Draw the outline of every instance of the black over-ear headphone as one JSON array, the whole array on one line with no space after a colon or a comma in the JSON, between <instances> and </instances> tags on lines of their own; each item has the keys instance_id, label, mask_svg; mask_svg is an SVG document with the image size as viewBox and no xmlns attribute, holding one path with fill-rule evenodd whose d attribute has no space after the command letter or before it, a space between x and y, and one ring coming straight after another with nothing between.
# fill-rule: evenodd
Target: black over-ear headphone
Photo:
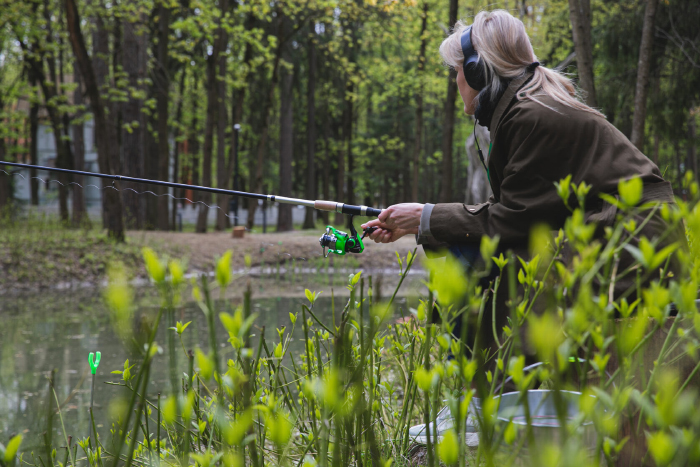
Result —
<instances>
[{"instance_id":1,"label":"black over-ear headphone","mask_svg":"<svg viewBox=\"0 0 700 467\"><path fill-rule=\"evenodd\" d=\"M461 37L461 45L464 58L463 67L464 75L468 85L474 90L481 91L486 85L486 77L485 68L476 51L472 43L471 32L472 26L468 26L462 34Z\"/></svg>"}]
</instances>

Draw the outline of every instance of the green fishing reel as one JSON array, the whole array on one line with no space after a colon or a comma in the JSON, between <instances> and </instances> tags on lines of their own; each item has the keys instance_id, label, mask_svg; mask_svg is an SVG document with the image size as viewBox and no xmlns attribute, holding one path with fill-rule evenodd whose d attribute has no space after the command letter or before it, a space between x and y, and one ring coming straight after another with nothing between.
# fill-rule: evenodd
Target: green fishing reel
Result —
<instances>
[{"instance_id":1,"label":"green fishing reel","mask_svg":"<svg viewBox=\"0 0 700 467\"><path fill-rule=\"evenodd\" d=\"M364 245L362 239L367 235L371 233L376 229L375 227L365 230L363 236L360 238L352 223L352 217L351 215L350 230L350 234L339 230L331 226L327 226L324 234L320 237L319 242L324 252L324 258L327 258L330 253L334 253L338 255L344 255L349 252L352 253L362 253L364 250Z\"/></svg>"}]
</instances>

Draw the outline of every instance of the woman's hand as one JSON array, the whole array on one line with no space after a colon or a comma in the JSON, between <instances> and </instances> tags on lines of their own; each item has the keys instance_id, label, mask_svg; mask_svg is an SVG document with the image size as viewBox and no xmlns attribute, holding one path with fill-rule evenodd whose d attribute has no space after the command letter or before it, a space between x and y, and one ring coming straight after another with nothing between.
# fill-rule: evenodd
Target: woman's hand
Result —
<instances>
[{"instance_id":1,"label":"woman's hand","mask_svg":"<svg viewBox=\"0 0 700 467\"><path fill-rule=\"evenodd\" d=\"M403 203L388 207L382 211L376 220L369 221L361 226L364 230L371 227L378 227L369 237L377 243L388 243L393 242L408 234L417 234L424 205L417 203Z\"/></svg>"}]
</instances>

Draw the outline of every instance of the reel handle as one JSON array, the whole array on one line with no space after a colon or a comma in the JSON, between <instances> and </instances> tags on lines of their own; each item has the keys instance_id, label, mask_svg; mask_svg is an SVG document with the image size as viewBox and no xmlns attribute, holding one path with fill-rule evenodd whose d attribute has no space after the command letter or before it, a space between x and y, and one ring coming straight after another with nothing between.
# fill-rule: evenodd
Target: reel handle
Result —
<instances>
[{"instance_id":1,"label":"reel handle","mask_svg":"<svg viewBox=\"0 0 700 467\"><path fill-rule=\"evenodd\" d=\"M354 216L358 216L377 217L383 210L366 206L350 205L333 201L319 200L314 200L314 209L326 211L331 211Z\"/></svg>"}]
</instances>

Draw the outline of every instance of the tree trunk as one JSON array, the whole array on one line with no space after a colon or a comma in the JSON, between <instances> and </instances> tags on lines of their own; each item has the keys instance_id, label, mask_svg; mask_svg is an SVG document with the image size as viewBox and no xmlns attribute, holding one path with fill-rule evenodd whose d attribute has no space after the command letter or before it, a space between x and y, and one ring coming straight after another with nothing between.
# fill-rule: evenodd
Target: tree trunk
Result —
<instances>
[{"instance_id":1,"label":"tree trunk","mask_svg":"<svg viewBox=\"0 0 700 467\"><path fill-rule=\"evenodd\" d=\"M676 176L676 182L677 186L682 186L684 170L681 169L682 161L680 145L678 139L674 139L674 156Z\"/></svg>"},{"instance_id":2,"label":"tree trunk","mask_svg":"<svg viewBox=\"0 0 700 467\"><path fill-rule=\"evenodd\" d=\"M217 117L217 107L218 99L216 95L218 89L217 82L216 65L218 61L218 49L215 45L212 55L207 58L207 108L205 126L203 154L202 179L201 182L203 186L211 186L212 176L212 160L214 129L215 121ZM207 204L200 204L199 208L196 232L201 233L206 233L207 229L208 215L209 209L207 205L211 203L211 194L204 192L199 196L201 202Z\"/></svg>"},{"instance_id":3,"label":"tree trunk","mask_svg":"<svg viewBox=\"0 0 700 467\"><path fill-rule=\"evenodd\" d=\"M56 150L55 167L71 169L70 149L67 142L64 138L64 127L61 113L55 103L55 99L60 97L59 79L63 82L61 52L61 40L59 35L58 42L59 60L58 64L61 74L57 75L55 49L48 49L35 43L32 48L33 52L37 53L41 64L41 77L40 82L44 95L46 107L52 127ZM70 175L63 173L57 174L59 199L59 211L61 220L66 223L69 219L68 194ZM43 12L46 23L46 43L52 43L56 38L53 33L53 25L55 21L54 13L51 9L48 0L44 0ZM63 10L59 9L57 22L60 29L63 17ZM49 72L48 81L46 76L43 72L43 64L45 60Z\"/></svg>"},{"instance_id":4,"label":"tree trunk","mask_svg":"<svg viewBox=\"0 0 700 467\"><path fill-rule=\"evenodd\" d=\"M279 39L274 61L271 80L262 108L262 128L257 148L257 156L254 167L251 165L251 174L254 172L249 190L258 193L262 193L264 158L267 148L267 139L269 128L269 115L275 88L279 80L279 64L281 57L283 43ZM248 211L247 228L252 230L254 223L254 217L258 204L257 200L250 199L248 205ZM278 34L278 39L282 35Z\"/></svg>"},{"instance_id":5,"label":"tree trunk","mask_svg":"<svg viewBox=\"0 0 700 467\"><path fill-rule=\"evenodd\" d=\"M213 43L212 53L207 59L207 111L205 127L205 137L203 155L202 184L205 186L211 186L212 180L212 161L214 129L218 115L218 109L219 99L217 94L219 90L217 69L219 65L219 57L224 47L225 35L219 19L216 36ZM209 208L205 205L200 205L196 229L197 233L206 233ZM206 192L201 194L201 201L207 204L211 204L211 194ZM228 4L227 0L221 0L220 7L222 15L228 10Z\"/></svg>"},{"instance_id":6,"label":"tree trunk","mask_svg":"<svg viewBox=\"0 0 700 467\"><path fill-rule=\"evenodd\" d=\"M73 181L81 186L73 186L72 209L72 224L77 227L89 221L87 214L85 200L85 193L83 176L79 175L73 175ZM81 121L72 125L72 134L74 162L74 169L80 171L85 171L85 158L84 125ZM77 107L83 104L81 77L77 64L74 67L74 81L77 85L74 94L74 103ZM83 115L76 115L79 120Z\"/></svg>"},{"instance_id":7,"label":"tree trunk","mask_svg":"<svg viewBox=\"0 0 700 467\"><path fill-rule=\"evenodd\" d=\"M97 79L97 74L87 50L82 32L79 14L74 0L65 0L67 24L70 39L90 101L95 123L95 139L97 148L100 171L107 174L114 174L107 146L107 125ZM118 241L124 241L123 209L119 190L103 190L105 225L110 236Z\"/></svg>"},{"instance_id":8,"label":"tree trunk","mask_svg":"<svg viewBox=\"0 0 700 467\"><path fill-rule=\"evenodd\" d=\"M143 101L130 93L127 101L122 104L122 110L123 124L121 130L122 158L124 175L139 178L145 178L145 141L144 134L145 130L144 117L141 112ZM141 91L143 82L146 75L146 63L142 62L146 45L145 33L137 34L137 24L125 19L123 23L122 67L127 76L129 86L136 91ZM145 227L146 198L127 189L123 194L126 227L140 230ZM125 182L124 187L139 191L144 189L143 185Z\"/></svg>"},{"instance_id":9,"label":"tree trunk","mask_svg":"<svg viewBox=\"0 0 700 467\"><path fill-rule=\"evenodd\" d=\"M659 161L660 143L660 138L658 133L657 129L654 135L653 158L653 162L658 166Z\"/></svg>"},{"instance_id":10,"label":"tree trunk","mask_svg":"<svg viewBox=\"0 0 700 467\"><path fill-rule=\"evenodd\" d=\"M198 117L200 101L198 97L199 81L199 76L194 72L193 81L193 89L191 95L192 118L188 131L188 139L189 153L191 154L190 161L191 170L189 183L193 185L201 185L200 180L200 158L199 127L199 121ZM199 199L199 192L192 192L193 202Z\"/></svg>"},{"instance_id":11,"label":"tree trunk","mask_svg":"<svg viewBox=\"0 0 700 467\"><path fill-rule=\"evenodd\" d=\"M307 93L307 155L306 188L306 198L312 200L316 198L316 169L315 165L316 135L315 101L316 81L316 52L315 43L314 24L311 25L311 36L308 43L308 64L309 68L308 72ZM315 228L315 209L307 207L303 227L305 229L311 229Z\"/></svg>"},{"instance_id":12,"label":"tree trunk","mask_svg":"<svg viewBox=\"0 0 700 467\"><path fill-rule=\"evenodd\" d=\"M354 183L354 155L352 149L354 114L354 82L350 76L346 76L345 112L343 126L343 135L346 147L345 151L347 160L347 183L345 189L345 198L341 201L352 205L355 204ZM348 53L351 71L357 60L357 25L353 23L349 23L349 35L351 39L351 46ZM350 221L349 215L345 222L343 222L342 214L336 215L336 223L341 224L346 223L349 227Z\"/></svg>"},{"instance_id":13,"label":"tree trunk","mask_svg":"<svg viewBox=\"0 0 700 467\"><path fill-rule=\"evenodd\" d=\"M158 28L157 32L158 42L156 52L155 78L158 139L158 175L160 180L169 180L169 166L170 158L168 138L169 134L168 119L168 112L170 81L168 63L168 45L171 11L167 2L160 2L158 8ZM168 193L168 187L157 187L158 199L157 228L161 230L169 230L169 205L167 196L161 196Z\"/></svg>"},{"instance_id":14,"label":"tree trunk","mask_svg":"<svg viewBox=\"0 0 700 467\"><path fill-rule=\"evenodd\" d=\"M573 37L580 85L586 94L585 98L587 104L592 107L596 107L597 103L593 70L592 44L591 35L591 23L590 0L569 0L569 10L572 27Z\"/></svg>"},{"instance_id":15,"label":"tree trunk","mask_svg":"<svg viewBox=\"0 0 700 467\"><path fill-rule=\"evenodd\" d=\"M337 162L338 163L336 185L336 202L347 202L346 196L345 159L345 151L341 149L337 151L338 155ZM339 225L343 225L343 214L336 212L335 215L334 224Z\"/></svg>"},{"instance_id":16,"label":"tree trunk","mask_svg":"<svg viewBox=\"0 0 700 467\"><path fill-rule=\"evenodd\" d=\"M226 99L226 79L227 57L223 52L226 47L222 47L218 60L218 68L219 78L217 81L217 97L219 101L217 104L218 115L217 126L217 161L216 165L217 173L217 188L227 188L230 179L228 171L228 165L226 159L226 130L228 126ZM221 194L217 194L217 206L218 204L216 230L221 231L225 230L228 226L228 218L226 215L228 212L228 196ZM222 27L220 41L224 45L227 40L227 36Z\"/></svg>"},{"instance_id":17,"label":"tree trunk","mask_svg":"<svg viewBox=\"0 0 700 467\"><path fill-rule=\"evenodd\" d=\"M646 4L643 27L637 70L637 76L634 103L634 108L631 137L630 140L640 151L643 151L644 141L644 130L646 115L646 103L648 91L649 80L654 31L654 24L658 0L647 0Z\"/></svg>"},{"instance_id":18,"label":"tree trunk","mask_svg":"<svg viewBox=\"0 0 700 467\"><path fill-rule=\"evenodd\" d=\"M329 147L330 143L329 126L329 120L330 116L328 112L326 111L326 117L323 124L324 132L324 161L322 170L323 190L323 199L330 200L330 171L331 157ZM329 211L321 211L321 215L325 224L329 223ZM326 110L329 108L326 105Z\"/></svg>"},{"instance_id":19,"label":"tree trunk","mask_svg":"<svg viewBox=\"0 0 700 467\"><path fill-rule=\"evenodd\" d=\"M456 74L454 70L450 70L448 81L447 97L445 102L442 144L442 151L443 159L442 164L441 189L439 197L439 202L444 203L452 201L453 181L453 140L455 116L455 102L457 95ZM449 15L449 20L448 24L453 27L457 20L458 0L450 0ZM522 4L524 7L524 0Z\"/></svg>"},{"instance_id":20,"label":"tree trunk","mask_svg":"<svg viewBox=\"0 0 700 467\"><path fill-rule=\"evenodd\" d=\"M30 103L29 121L30 130L29 141L30 139L29 148L30 163L33 165L38 165L38 133L39 121L38 117L39 111L39 104L35 100ZM30 196L32 206L39 206L39 183L37 171L36 169L30 169ZM36 78L33 71L30 69L29 73L31 86L35 87L37 83Z\"/></svg>"},{"instance_id":21,"label":"tree trunk","mask_svg":"<svg viewBox=\"0 0 700 467\"><path fill-rule=\"evenodd\" d=\"M687 151L687 169L692 170L695 178L697 181L698 173L698 168L696 152L696 118L693 114L691 109L687 126L688 126Z\"/></svg>"},{"instance_id":22,"label":"tree trunk","mask_svg":"<svg viewBox=\"0 0 700 467\"><path fill-rule=\"evenodd\" d=\"M352 97L354 93L354 83L348 79L349 81L346 94L346 112L344 122L343 135L346 147L345 151L347 159L347 181L345 198L345 202L352 205L356 204L354 193L354 155L352 149L352 137L354 118L354 98ZM350 220L348 215L347 224Z\"/></svg>"},{"instance_id":23,"label":"tree trunk","mask_svg":"<svg viewBox=\"0 0 700 467\"><path fill-rule=\"evenodd\" d=\"M147 129L144 134L144 168L147 179L159 179L159 145L156 133L157 123L157 115L154 113L149 116L143 116L150 124L150 129ZM145 219L145 229L150 230L154 230L158 228L158 208L159 198L152 195L143 196L145 199L146 212ZM155 85L152 81L148 95L152 98L156 94ZM158 192L154 187L150 187L150 191Z\"/></svg>"},{"instance_id":24,"label":"tree trunk","mask_svg":"<svg viewBox=\"0 0 700 467\"><path fill-rule=\"evenodd\" d=\"M226 184L229 187L233 179L234 169L238 158L238 165L240 168L240 151L236 153L236 140L240 135L240 127L238 131L235 125L240 125L243 120L243 115L246 92L250 85L249 80L254 74L250 73L250 64L253 57L253 51L250 44L246 42L243 58L243 67L247 72L245 78L245 85L239 89L234 86L232 91L231 130L231 143L229 146L229 158L226 173L227 177ZM246 19L245 26L246 31L253 30L255 23L255 17L250 13ZM240 175L237 186L234 180L234 189L240 190Z\"/></svg>"},{"instance_id":25,"label":"tree trunk","mask_svg":"<svg viewBox=\"0 0 700 467\"><path fill-rule=\"evenodd\" d=\"M411 188L412 188L411 199L414 203L419 201L419 175L422 144L423 122L423 74L425 66L427 39L427 19L429 8L428 2L424 0L422 11L422 19L420 37L420 48L418 64L418 77L419 83L416 98L415 134L412 173Z\"/></svg>"},{"instance_id":26,"label":"tree trunk","mask_svg":"<svg viewBox=\"0 0 700 467\"><path fill-rule=\"evenodd\" d=\"M8 206L11 198L11 181L8 168L0 166L0 192L0 221L4 216L6 207ZM0 134L0 160L6 161L6 154L5 137L4 132ZM0 93L0 114L4 114L4 108L5 104L4 99L4 95Z\"/></svg>"},{"instance_id":27,"label":"tree trunk","mask_svg":"<svg viewBox=\"0 0 700 467\"><path fill-rule=\"evenodd\" d=\"M181 175L180 150L180 145L177 141L180 136L181 125L178 125L175 135L175 144L173 157L174 161L173 180L176 183L183 183ZM186 68L183 68L181 73L179 87L179 94L180 98L178 104L176 112L175 121L180 123L182 118L185 88ZM171 228L173 231L177 230L177 205L179 201L174 198L183 198L182 189L174 189L174 197L171 203Z\"/></svg>"},{"instance_id":28,"label":"tree trunk","mask_svg":"<svg viewBox=\"0 0 700 467\"><path fill-rule=\"evenodd\" d=\"M46 106L51 124L56 148L56 159L55 166L61 168L70 168L68 164L67 143L64 139L61 121L58 111L50 102L47 96ZM59 184L58 190L59 192L59 212L61 220L65 222L69 221L68 202L68 195L67 193L69 180L66 174L60 173L57 177Z\"/></svg>"},{"instance_id":29,"label":"tree trunk","mask_svg":"<svg viewBox=\"0 0 700 467\"><path fill-rule=\"evenodd\" d=\"M292 86L294 77L293 72L283 67L281 71L280 102L280 164L279 169L280 179L279 192L280 196L291 197L292 193L292 171L293 149L293 103ZM288 204L279 204L278 205L278 218L277 231L289 231L293 229L292 214L292 206Z\"/></svg>"},{"instance_id":30,"label":"tree trunk","mask_svg":"<svg viewBox=\"0 0 700 467\"><path fill-rule=\"evenodd\" d=\"M93 27L92 40L93 58L92 63L94 68L96 92L101 95L103 88L108 88L109 69L108 68L109 46L108 38L106 32L106 26L102 17L102 11L97 11L93 19L94 23ZM107 135L107 117L104 112L105 108L109 111L109 103L107 98L101 106L103 124L99 130L95 119L93 139L98 154L98 165L100 172L104 171L103 164L107 164L110 159L109 150L109 146L106 141ZM105 188L111 184L106 180L100 179L102 200L102 206L103 228L107 228L109 220L111 216L110 212L109 199L106 194L112 190ZM98 142L98 131L99 131L103 131ZM78 63L84 83L85 79ZM91 94L87 97L92 100ZM103 151L104 155L100 154L99 151Z\"/></svg>"}]
</instances>

